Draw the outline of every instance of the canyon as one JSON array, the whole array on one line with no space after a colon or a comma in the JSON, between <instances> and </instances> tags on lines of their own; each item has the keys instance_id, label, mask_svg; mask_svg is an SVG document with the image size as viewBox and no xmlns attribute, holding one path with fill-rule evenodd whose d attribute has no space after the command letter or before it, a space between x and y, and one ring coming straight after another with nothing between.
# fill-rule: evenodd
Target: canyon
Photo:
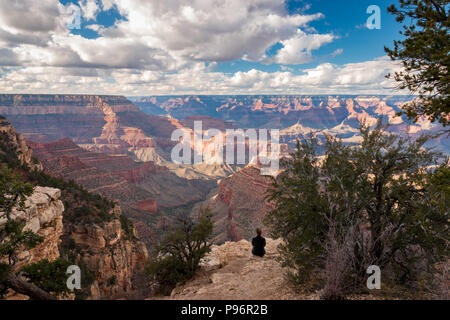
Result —
<instances>
[{"instance_id":1,"label":"canyon","mask_svg":"<svg viewBox=\"0 0 450 320\"><path fill-rule=\"evenodd\" d=\"M212 96L195 96L191 95L181 96L157 96L129 97L129 99L142 109L145 113L164 116L169 116L176 119L183 119L192 115L205 116L221 119L231 125L241 128L257 128L280 129L280 141L289 145L291 149L295 146L296 138L303 139L312 134L323 142L327 133L342 138L345 143L353 144L359 142L359 122L364 121L371 126L380 116L391 124L389 131L418 138L422 134L435 134L442 130L441 125L421 119L416 123L409 122L405 116L396 116L403 104L415 98L410 96L384 96L380 95L366 96L339 95L329 96L275 95L234 95ZM445 135L433 139L427 145L432 146L446 153L450 153L450 141Z\"/></svg>"},{"instance_id":2,"label":"canyon","mask_svg":"<svg viewBox=\"0 0 450 320\"><path fill-rule=\"evenodd\" d=\"M35 156L42 164L46 173L79 183L89 191L102 195L120 203L126 215L134 219L139 234L146 243L151 244L156 242L161 234L160 228L167 226L176 216L173 211L185 214L194 203L204 200L209 193L216 185L216 177L225 177L234 170L228 166L192 165L182 166L173 164L170 160L170 151L174 144L170 138L172 131L183 126L178 120L144 114L139 108L124 97L116 96L50 95L0 95L0 112L13 124L35 151ZM224 122L219 120L212 123L216 125Z\"/></svg>"},{"instance_id":3,"label":"canyon","mask_svg":"<svg viewBox=\"0 0 450 320\"><path fill-rule=\"evenodd\" d=\"M90 151L81 148L69 139L65 138L54 142L46 143L37 143L29 142L36 156L41 162L46 173L57 176L61 176L68 180L72 180L84 186L88 191L96 193L118 202L122 206L125 213L136 221L136 226L141 239L148 243L156 243L161 230L157 227L165 224L167 217L167 212L172 208L202 200L209 189L212 182L203 180L190 180L184 179L169 171L166 167L157 165L152 162L136 162L130 157L126 155L115 155Z\"/></svg>"},{"instance_id":4,"label":"canyon","mask_svg":"<svg viewBox=\"0 0 450 320\"><path fill-rule=\"evenodd\" d=\"M223 132L228 129L266 128L280 130L281 156L285 156L295 148L296 141L314 136L322 146L327 135L337 136L347 144L355 144L360 142L359 121L374 124L380 116L390 123L389 131L415 138L423 134L437 134L441 127L423 119L413 124L397 114L403 104L413 98L405 96L248 96L158 96L136 97L85 95L4 95L0 96L0 113L6 117L35 151L35 155L46 173L77 182L90 191L106 197L119 203L124 213L133 220L141 238L150 247L156 243L178 216L195 216L201 208L210 207L214 213L214 242L237 241L251 237L256 227L264 227L263 218L271 208L264 195L271 184L270 178L261 175L257 165L207 164L176 164L171 161L171 150L177 142L171 139L172 132L180 128L192 134L194 121L202 121L203 132L213 127ZM449 154L450 148L448 136L439 136L429 141L427 145ZM206 140L200 146L190 145L194 152L206 148L211 141Z\"/></svg>"}]
</instances>

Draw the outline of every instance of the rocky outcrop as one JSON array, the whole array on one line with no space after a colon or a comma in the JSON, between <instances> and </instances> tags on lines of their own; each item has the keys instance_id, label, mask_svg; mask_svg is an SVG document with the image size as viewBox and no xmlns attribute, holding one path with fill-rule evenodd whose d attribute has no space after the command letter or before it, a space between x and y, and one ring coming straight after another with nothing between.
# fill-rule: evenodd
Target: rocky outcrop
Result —
<instances>
[{"instance_id":1,"label":"rocky outcrop","mask_svg":"<svg viewBox=\"0 0 450 320\"><path fill-rule=\"evenodd\" d=\"M13 210L11 214L11 219L18 221L22 221L25 225L23 231L29 230L41 236L43 241L35 246L34 248L28 249L24 247L17 253L13 267L13 271L19 271L22 267L31 263L36 263L44 259L53 261L60 257L59 247L63 230L63 215L64 207L60 197L62 192L58 189L38 186L34 188L33 194L27 198L25 202L26 210L22 211ZM14 292L11 289L6 296L7 299L28 299L28 297ZM0 227L6 223L6 219L0 212ZM0 261L7 262L7 257L0 257Z\"/></svg>"},{"instance_id":2,"label":"rocky outcrop","mask_svg":"<svg viewBox=\"0 0 450 320\"><path fill-rule=\"evenodd\" d=\"M34 160L32 156L32 150L28 146L22 134L16 132L13 126L4 118L0 116L0 133L1 137L0 142L5 145L0 149L0 154L7 152L13 152L14 154L22 165L26 165L30 167L30 169L35 169L42 170L41 164Z\"/></svg>"},{"instance_id":3,"label":"rocky outcrop","mask_svg":"<svg viewBox=\"0 0 450 320\"><path fill-rule=\"evenodd\" d=\"M265 300L320 300L323 290L310 291L299 288L293 288L287 279L286 273L293 270L280 264L278 246L282 243L281 239L275 239L266 238L266 255L262 258L251 255L251 243L245 239L238 242L227 242L221 245L212 245L211 250L200 263L200 269L192 279L172 290L170 297L152 297L149 299L190 300L252 300L256 301ZM387 298L374 294L353 294L346 297L350 300L378 300ZM396 297L386 299L399 299Z\"/></svg>"},{"instance_id":4,"label":"rocky outcrop","mask_svg":"<svg viewBox=\"0 0 450 320\"><path fill-rule=\"evenodd\" d=\"M27 208L25 212L14 210L11 215L12 219L20 220L25 222L24 230L30 230L43 237L43 242L30 250L22 249L17 256L17 262L14 266L14 270L18 270L25 265L45 259L53 261L61 256L59 248L63 234L73 240L75 246L79 248L77 260L83 263L90 271L95 279L90 289L91 293L90 299L99 299L123 297L137 290L136 278L141 274L148 256L146 246L136 238L136 232L133 228L131 236L122 228L120 220L121 210L117 207L109 213L114 217L111 221L101 225L79 225L63 224L63 215L64 207L60 197L62 192L58 189L38 186L26 201ZM27 297L9 294L8 299L22 299ZM6 217L0 220L0 226L6 222Z\"/></svg>"},{"instance_id":5,"label":"rocky outcrop","mask_svg":"<svg viewBox=\"0 0 450 320\"><path fill-rule=\"evenodd\" d=\"M146 211L152 213L156 213L158 212L158 208L157 201L152 199L146 199L148 200L139 201L136 206L137 209Z\"/></svg>"},{"instance_id":6,"label":"rocky outcrop","mask_svg":"<svg viewBox=\"0 0 450 320\"><path fill-rule=\"evenodd\" d=\"M63 229L63 225L62 221L64 208L62 201L60 200L61 192L59 189L38 186L34 188L33 194L27 198L25 204L27 208L26 211L21 211L13 210L10 217L14 220L25 222L24 230L29 230L43 237L43 242L39 244L35 247L29 250L23 249L17 256L18 260L14 266L15 270L19 270L24 265L37 262L43 259L47 259L51 262L59 257L58 247L60 243L60 239ZM5 216L0 219L0 226L7 222Z\"/></svg>"},{"instance_id":7,"label":"rocky outcrop","mask_svg":"<svg viewBox=\"0 0 450 320\"><path fill-rule=\"evenodd\" d=\"M256 257L251 254L251 243L245 239L238 242L227 242L219 246L212 246L212 251L201 261L201 269L194 278L183 285L177 287L172 291L170 299L179 300L276 300L299 299L319 299L319 294L303 295L296 293L289 285L285 277L286 268L283 268L277 260L277 247L282 241L267 239L266 254L264 258Z\"/></svg>"},{"instance_id":8,"label":"rocky outcrop","mask_svg":"<svg viewBox=\"0 0 450 320\"><path fill-rule=\"evenodd\" d=\"M95 224L91 225L75 225L67 226L65 231L74 242L79 251L77 259L86 265L95 278L95 282L91 286L92 299L116 298L125 296L131 292L137 290L137 283L133 280L141 274L148 256L147 250L144 243L135 238L137 232L133 229L132 234L128 234L122 227L119 218L121 214L121 209L117 207L109 213L113 216L112 220L102 225Z\"/></svg>"},{"instance_id":9,"label":"rocky outcrop","mask_svg":"<svg viewBox=\"0 0 450 320\"><path fill-rule=\"evenodd\" d=\"M218 181L218 191L216 195L196 206L193 211L196 215L201 208L209 207L213 211L214 231L214 243L222 243L226 241L238 241L253 236L257 227L261 227L265 233L267 230L263 223L263 219L267 213L272 207L266 200L267 190L271 187L272 181L271 177L261 175L258 167L254 165L248 165L239 171L224 179Z\"/></svg>"}]
</instances>

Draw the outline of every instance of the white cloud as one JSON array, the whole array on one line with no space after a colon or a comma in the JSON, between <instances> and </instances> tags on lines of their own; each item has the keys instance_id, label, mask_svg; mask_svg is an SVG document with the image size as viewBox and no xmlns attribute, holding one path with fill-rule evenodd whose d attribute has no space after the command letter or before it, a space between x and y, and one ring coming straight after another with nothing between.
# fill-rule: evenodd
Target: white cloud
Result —
<instances>
[{"instance_id":1,"label":"white cloud","mask_svg":"<svg viewBox=\"0 0 450 320\"><path fill-rule=\"evenodd\" d=\"M289 39L297 34L298 27L305 26L307 23L322 17L320 13L312 15L302 15L298 14L290 15L286 12L284 0L235 0L215 1L197 0L189 2L177 0L171 1L145 1L113 0L120 12L128 17L127 21L120 21L117 25L117 31L112 36L123 34L137 38L144 39L149 46L155 46L167 50L173 56L189 60L200 61L226 61L244 58L251 61L260 61L266 58L264 53L275 44Z\"/></svg>"},{"instance_id":2,"label":"white cloud","mask_svg":"<svg viewBox=\"0 0 450 320\"><path fill-rule=\"evenodd\" d=\"M83 0L80 4L84 17L90 24L87 28L100 32L100 38L88 39L70 33L66 26L70 19L67 9L74 4L63 5L54 0L24 0L20 1L0 0L0 92L19 92L40 93L45 92L141 95L149 94L194 93L216 93L221 94L246 93L332 93L383 92L388 85L383 75L394 67L386 58L341 66L323 63L312 69L303 70L302 74L295 73L291 67L282 66L281 71L271 73L258 70L228 74L213 71L218 62L240 59L285 65L296 65L311 61L313 51L334 40L334 34L309 33L307 23L324 17L319 13L311 15L286 13L284 0L193 0L189 2L178 0L164 1L152 0ZM115 6L126 19L116 21L113 26L105 28L97 24L96 18L101 9L108 10ZM283 45L273 56L268 57L266 52L276 44ZM337 49L331 56L342 53Z\"/></svg>"},{"instance_id":3,"label":"white cloud","mask_svg":"<svg viewBox=\"0 0 450 320\"><path fill-rule=\"evenodd\" d=\"M90 20L94 20L99 12L101 11L98 0L83 0L79 2L79 6L80 6L82 12L82 16L88 21Z\"/></svg>"},{"instance_id":4,"label":"white cloud","mask_svg":"<svg viewBox=\"0 0 450 320\"><path fill-rule=\"evenodd\" d=\"M96 39L88 39L70 34L65 24L72 22L73 11L76 7L72 2L64 6L53 0L13 2L6 0L0 0L0 43L9 48L14 47L24 66L48 65L59 66L66 62L68 67L83 66L110 68L135 68L166 71L198 61L207 62L229 61L239 59L252 61L267 62L266 51L279 42L285 46L279 53L279 58L273 63L302 63L310 58L310 51L333 39L328 35L307 35L298 28L306 27L309 22L324 17L319 13L308 15L287 13L284 0L226 0L222 1L196 0L189 2L178 0L166 1L150 0L81 0L79 4L82 16L85 20L94 22L87 28L100 32L101 36ZM98 27L95 20L101 9L106 10L114 7L127 19L119 20L109 28ZM308 39L308 44L299 42ZM68 57L73 57L74 61L69 61ZM64 58L55 57L56 53ZM26 53L20 51L31 51Z\"/></svg>"},{"instance_id":5,"label":"white cloud","mask_svg":"<svg viewBox=\"0 0 450 320\"><path fill-rule=\"evenodd\" d=\"M295 36L280 42L284 46L277 53L273 59L269 59L269 61L274 62L281 64L301 64L310 62L312 60L312 56L311 51L319 48L324 44L332 42L335 37L331 34L307 34L300 30L297 30L297 34Z\"/></svg>"},{"instance_id":6,"label":"white cloud","mask_svg":"<svg viewBox=\"0 0 450 320\"><path fill-rule=\"evenodd\" d=\"M303 74L296 74L291 71L283 71L270 73L254 69L247 72L237 72L231 75L219 72L214 72L203 63L195 63L175 73L168 73L159 71L124 69L37 67L19 68L15 67L7 68L6 75L0 78L0 92L29 92L40 93L49 92L97 94L147 95L162 94L263 94L360 94L364 93L377 94L392 94L392 83L383 77L385 73L395 71L400 67L394 64L386 56L375 60L338 66L328 63L324 63L312 69L303 70Z\"/></svg>"},{"instance_id":7,"label":"white cloud","mask_svg":"<svg viewBox=\"0 0 450 320\"><path fill-rule=\"evenodd\" d=\"M2 28L13 33L25 32L48 32L57 29L58 25L58 19L54 19L60 15L61 6L57 1L49 0L34 1L30 0L15 1L5 0L0 0L0 19Z\"/></svg>"},{"instance_id":8,"label":"white cloud","mask_svg":"<svg viewBox=\"0 0 450 320\"><path fill-rule=\"evenodd\" d=\"M331 58L333 58L337 56L342 54L343 53L343 49L341 48L336 49L331 55Z\"/></svg>"}]
</instances>

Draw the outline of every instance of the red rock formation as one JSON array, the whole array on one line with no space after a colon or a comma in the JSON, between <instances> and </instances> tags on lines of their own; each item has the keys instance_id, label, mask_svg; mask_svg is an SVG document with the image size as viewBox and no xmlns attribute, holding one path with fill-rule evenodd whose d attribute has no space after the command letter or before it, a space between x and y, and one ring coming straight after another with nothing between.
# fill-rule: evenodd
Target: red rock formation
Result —
<instances>
[{"instance_id":1,"label":"red rock formation","mask_svg":"<svg viewBox=\"0 0 450 320\"><path fill-rule=\"evenodd\" d=\"M26 139L41 142L47 142L65 138L69 138L78 143L101 145L115 145L115 150L124 153L128 147L155 147L159 141L164 141L164 145L170 145L170 135L175 127L168 119L144 114L138 107L122 96L68 95L0 95L0 113L6 116L19 131L24 133ZM152 139L157 136L160 140Z\"/></svg>"},{"instance_id":2,"label":"red rock formation","mask_svg":"<svg viewBox=\"0 0 450 320\"><path fill-rule=\"evenodd\" d=\"M86 265L93 274L96 280L91 287L92 299L100 299L120 297L135 289L135 285L133 282L134 276L142 271L148 257L148 253L146 247L143 242L135 239L131 239L122 228L119 219L121 212L120 207L115 207L110 214L114 216L113 220L102 225L76 225L66 226L66 231L80 249L81 248L79 259Z\"/></svg>"},{"instance_id":3,"label":"red rock formation","mask_svg":"<svg viewBox=\"0 0 450 320\"><path fill-rule=\"evenodd\" d=\"M261 176L259 168L253 165L249 165L237 172L219 182L217 194L213 197L197 206L193 211L196 212L201 208L209 207L215 213L213 219L215 224L214 237L214 242L221 243L229 240L234 241L238 241L242 239L250 239L254 234L256 228L261 227L265 233L267 230L263 223L263 219L267 213L272 207L265 199L267 190L271 187L272 178L267 176Z\"/></svg>"},{"instance_id":4,"label":"red rock formation","mask_svg":"<svg viewBox=\"0 0 450 320\"><path fill-rule=\"evenodd\" d=\"M156 173L164 173L164 172L168 173L170 171L165 167L156 165L152 162L147 162L128 170L118 171L114 171L113 174L119 176L132 183L139 183L144 181L152 175Z\"/></svg>"},{"instance_id":5,"label":"red rock formation","mask_svg":"<svg viewBox=\"0 0 450 320\"><path fill-rule=\"evenodd\" d=\"M227 130L225 129L230 129L235 128L231 123L224 121L221 119L213 118L209 116L189 116L179 122L183 125L183 126L192 129L194 129L194 121L201 121L202 123L202 128L203 130L207 130L211 128L217 129L223 131Z\"/></svg>"},{"instance_id":6,"label":"red rock formation","mask_svg":"<svg viewBox=\"0 0 450 320\"><path fill-rule=\"evenodd\" d=\"M152 199L148 199L146 200L140 201L136 204L136 208L140 210L142 210L153 213L157 213L158 212L158 208L157 201Z\"/></svg>"}]
</instances>

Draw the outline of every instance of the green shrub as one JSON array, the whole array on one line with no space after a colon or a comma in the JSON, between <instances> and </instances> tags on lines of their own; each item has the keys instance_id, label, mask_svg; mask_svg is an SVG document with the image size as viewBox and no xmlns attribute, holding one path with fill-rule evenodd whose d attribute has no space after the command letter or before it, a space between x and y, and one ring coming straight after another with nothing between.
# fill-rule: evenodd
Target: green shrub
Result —
<instances>
[{"instance_id":1,"label":"green shrub","mask_svg":"<svg viewBox=\"0 0 450 320\"><path fill-rule=\"evenodd\" d=\"M381 121L372 128L364 126L360 129L363 141L360 145L346 146L338 139L328 137L323 158L318 157L317 141L313 139L298 143L297 150L290 159L281 162L285 171L278 176L268 197L275 207L268 215L266 221L271 226L273 236L283 238L284 242L280 249L283 264L294 270L292 278L302 284L323 273L339 270L345 270L334 276L334 292L341 292L337 285L348 287L342 273L350 267L349 274L354 275L356 291L365 286L366 268L372 264L382 268L385 281L389 278L399 284L412 286L421 274L433 271L434 265L448 257L449 223L448 199L449 165L441 155L425 147L426 137L414 140L387 133ZM430 169L436 166L441 159L445 161L433 174ZM336 228L332 237L327 236L333 224ZM336 255L336 248L340 248L340 254ZM343 260L349 261L344 265Z\"/></svg>"},{"instance_id":2,"label":"green shrub","mask_svg":"<svg viewBox=\"0 0 450 320\"><path fill-rule=\"evenodd\" d=\"M130 239L134 237L134 235L133 231L134 227L132 221L127 217L123 214L121 214L120 217L121 228L126 232L128 238Z\"/></svg>"},{"instance_id":3,"label":"green shrub","mask_svg":"<svg viewBox=\"0 0 450 320\"><path fill-rule=\"evenodd\" d=\"M171 229L164 240L157 246L154 253L147 263L145 270L146 274L159 285L160 291L164 294L169 294L172 289L179 283L186 281L194 276L200 261L210 250L211 245L208 240L212 233L213 229L213 224L211 221L211 215L209 209L206 209L196 222L189 218L181 220L179 224Z\"/></svg>"}]
</instances>

